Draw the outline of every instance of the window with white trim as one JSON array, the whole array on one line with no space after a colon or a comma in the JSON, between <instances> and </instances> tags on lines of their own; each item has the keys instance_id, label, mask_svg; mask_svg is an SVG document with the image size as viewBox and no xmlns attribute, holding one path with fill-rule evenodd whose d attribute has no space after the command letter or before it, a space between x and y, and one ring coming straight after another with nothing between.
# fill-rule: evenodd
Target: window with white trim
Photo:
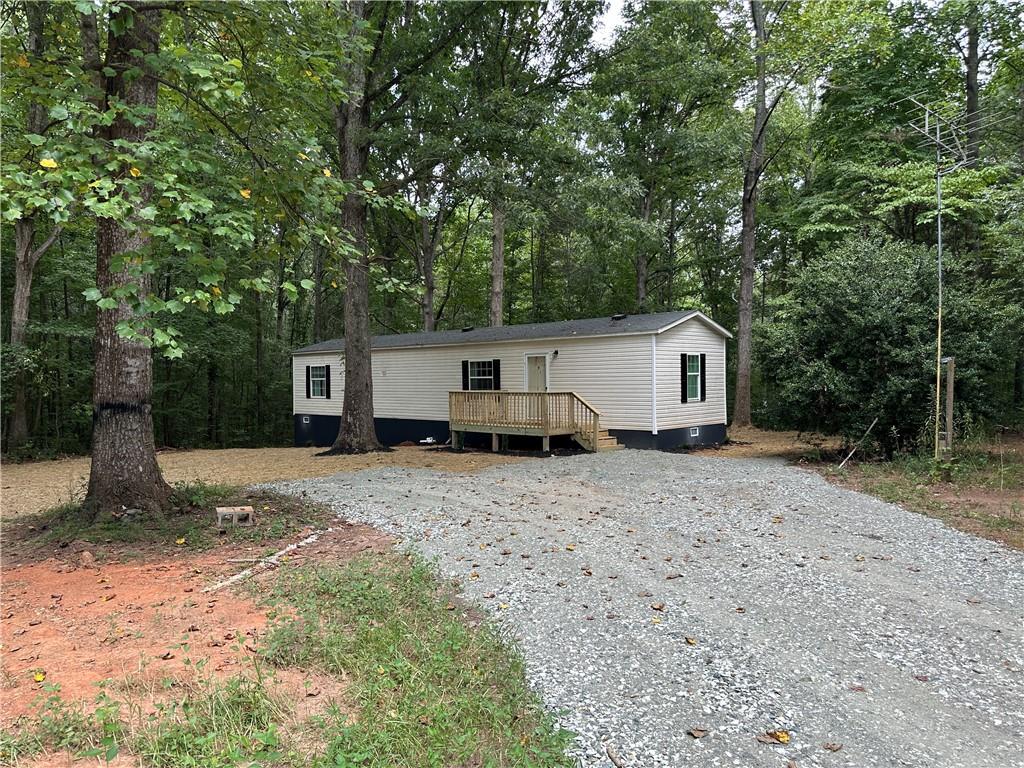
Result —
<instances>
[{"instance_id":1,"label":"window with white trim","mask_svg":"<svg viewBox=\"0 0 1024 768\"><path fill-rule=\"evenodd\" d=\"M469 390L494 390L494 373L492 360L485 360L483 361L469 361Z\"/></svg>"},{"instance_id":2,"label":"window with white trim","mask_svg":"<svg viewBox=\"0 0 1024 768\"><path fill-rule=\"evenodd\" d=\"M327 366L310 366L310 396L315 397L326 398L327 388Z\"/></svg>"},{"instance_id":3,"label":"window with white trim","mask_svg":"<svg viewBox=\"0 0 1024 768\"><path fill-rule=\"evenodd\" d=\"M699 355L687 355L687 371L686 375L687 401L697 401L701 399L700 386L701 372L700 367L701 361Z\"/></svg>"}]
</instances>

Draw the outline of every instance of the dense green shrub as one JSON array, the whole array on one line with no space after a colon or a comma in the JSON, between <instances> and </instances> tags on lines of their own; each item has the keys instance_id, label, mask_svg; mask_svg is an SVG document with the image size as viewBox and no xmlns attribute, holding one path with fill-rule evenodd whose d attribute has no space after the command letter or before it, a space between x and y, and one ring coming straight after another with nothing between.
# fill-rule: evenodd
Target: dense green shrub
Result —
<instances>
[{"instance_id":1,"label":"dense green shrub","mask_svg":"<svg viewBox=\"0 0 1024 768\"><path fill-rule=\"evenodd\" d=\"M759 326L755 346L765 386L764 419L774 426L819 430L857 440L877 416L871 442L886 455L929 443L934 407L937 272L934 250L875 237L848 239L834 250L809 262L793 279L788 293L774 301L773 319ZM1020 335L1020 309L1009 309L967 289L966 267L953 256L947 262L943 353L957 358L956 381L959 419L966 423L1003 417L1007 407L996 398L993 382L998 380Z\"/></svg>"}]
</instances>

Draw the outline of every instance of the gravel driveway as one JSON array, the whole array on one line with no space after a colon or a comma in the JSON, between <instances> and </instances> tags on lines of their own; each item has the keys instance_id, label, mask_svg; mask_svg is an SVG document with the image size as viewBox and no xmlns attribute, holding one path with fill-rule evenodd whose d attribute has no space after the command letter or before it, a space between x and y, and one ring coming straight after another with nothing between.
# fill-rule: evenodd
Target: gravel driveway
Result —
<instances>
[{"instance_id":1,"label":"gravel driveway","mask_svg":"<svg viewBox=\"0 0 1024 768\"><path fill-rule=\"evenodd\" d=\"M816 474L770 461L720 459L639 450L508 464L471 475L444 475L427 470L387 469L279 484L277 489L327 501L343 516L396 534L461 582L466 595L492 612L523 650L531 681L564 725L578 734L577 753L583 766L668 766L808 766L1006 768L1024 764L1024 555L945 527L939 522L827 483ZM766 730L789 732L788 744L766 743Z\"/></svg>"}]
</instances>

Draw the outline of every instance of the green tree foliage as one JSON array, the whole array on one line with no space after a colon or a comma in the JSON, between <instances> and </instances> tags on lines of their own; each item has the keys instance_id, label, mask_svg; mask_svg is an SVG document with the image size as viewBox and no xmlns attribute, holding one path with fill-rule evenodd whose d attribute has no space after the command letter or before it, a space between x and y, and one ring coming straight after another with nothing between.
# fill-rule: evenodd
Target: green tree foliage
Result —
<instances>
[{"instance_id":1,"label":"green tree foliage","mask_svg":"<svg viewBox=\"0 0 1024 768\"><path fill-rule=\"evenodd\" d=\"M853 237L809 262L791 282L787 293L773 301L773 322L760 324L757 348L772 419L781 425L841 434L854 441L878 418L872 437L886 454L914 448L930 420L933 425L935 317L934 288L936 277L934 254L923 247L894 242L878 236ZM975 419L998 416L1004 403L1005 346L1012 341L1022 313L1007 307L997 313L985 310L986 298L975 294L960 262L949 265L954 298L946 308L944 351L958 360L961 419Z\"/></svg>"},{"instance_id":2,"label":"green tree foliage","mask_svg":"<svg viewBox=\"0 0 1024 768\"><path fill-rule=\"evenodd\" d=\"M485 325L492 320L497 224L501 224L501 320L512 323L697 306L735 331L740 293L741 204L757 88L747 3L627 3L614 36L601 43L591 37L602 10L598 3L371 3L363 20L352 19L345 3L215 2L161 3L161 47L138 68L159 79L155 126L141 142L105 141L102 131L119 115L132 120L155 117L117 102L100 109L94 96L118 71L91 74L82 23L96 23L101 56L124 3L6 3L2 45L2 189L0 297L3 313L2 403L6 438L20 408L28 443L4 446L26 456L90 450L96 316L122 304L133 310L118 332L152 349L152 409L157 446L260 445L290 441L290 349L346 333L344 313L354 243L341 213L346 196L365 208L369 333ZM753 242L754 420L777 426L818 426L856 436L880 412L892 414L881 433L888 449L909 448L927 429L934 375L934 154L908 126L915 115L908 94L956 113L968 108L973 44L977 46L977 158L944 179L948 318L944 345L956 355L961 419L1010 425L1024 421L1024 64L1019 17L1007 3L952 0L948 3L764 4L774 31L767 42L766 105L774 104L766 130ZM363 62L371 86L363 173L345 179L336 117L353 100L352 61ZM96 282L96 229L109 216L148 244L122 265L133 278L111 287ZM891 360L892 378L866 374L867 361ZM882 346L855 342L845 321ZM793 353L780 373L782 349Z\"/></svg>"}]
</instances>

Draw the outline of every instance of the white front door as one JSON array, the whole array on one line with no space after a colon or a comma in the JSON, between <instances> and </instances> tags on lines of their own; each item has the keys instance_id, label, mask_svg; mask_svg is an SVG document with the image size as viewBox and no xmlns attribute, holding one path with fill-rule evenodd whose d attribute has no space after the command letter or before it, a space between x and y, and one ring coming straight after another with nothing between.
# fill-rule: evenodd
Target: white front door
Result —
<instances>
[{"instance_id":1,"label":"white front door","mask_svg":"<svg viewBox=\"0 0 1024 768\"><path fill-rule=\"evenodd\" d=\"M531 392L547 392L547 355L531 355L527 357L527 390Z\"/></svg>"}]
</instances>

